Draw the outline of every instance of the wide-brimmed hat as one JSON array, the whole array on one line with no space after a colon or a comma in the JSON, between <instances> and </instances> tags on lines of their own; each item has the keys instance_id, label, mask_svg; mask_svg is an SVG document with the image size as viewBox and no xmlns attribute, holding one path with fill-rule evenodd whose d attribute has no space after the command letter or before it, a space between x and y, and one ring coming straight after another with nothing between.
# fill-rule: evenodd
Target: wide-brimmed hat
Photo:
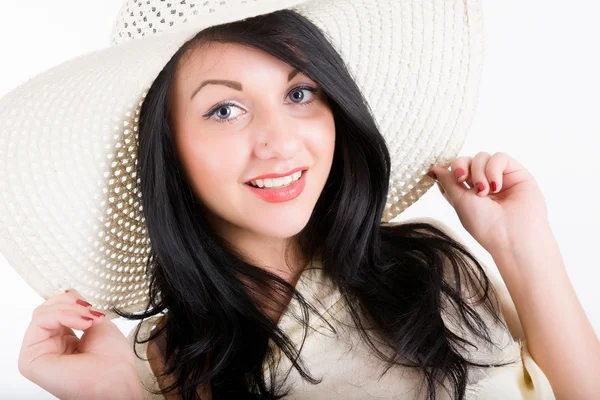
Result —
<instances>
[{"instance_id":1,"label":"wide-brimmed hat","mask_svg":"<svg viewBox=\"0 0 600 400\"><path fill-rule=\"evenodd\" d=\"M108 47L65 62L30 79L0 99L0 251L30 286L45 299L72 286L100 311L115 306L133 313L146 308L149 282L145 270L150 248L135 168L139 114L145 95L160 71L182 45L204 28L290 8L319 27L342 57L372 110L377 111L374 117L387 142L392 160L390 188L382 222L391 220L422 196L435 182L426 174L434 164L444 165L457 156L468 134L478 94L483 55L481 10L479 0L176 0L126 0L119 12ZM80 18L95 18L91 10ZM109 312L107 318L118 316Z\"/></svg>"}]
</instances>

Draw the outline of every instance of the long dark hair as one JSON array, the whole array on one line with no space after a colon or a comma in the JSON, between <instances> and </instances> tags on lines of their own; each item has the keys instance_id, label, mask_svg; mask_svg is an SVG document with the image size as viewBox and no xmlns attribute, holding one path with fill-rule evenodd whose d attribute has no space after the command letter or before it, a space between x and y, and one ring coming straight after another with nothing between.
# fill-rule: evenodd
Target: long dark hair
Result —
<instances>
[{"instance_id":1,"label":"long dark hair","mask_svg":"<svg viewBox=\"0 0 600 400\"><path fill-rule=\"evenodd\" d=\"M277 304L278 294L293 296L301 304L305 318L315 309L285 280L254 265L215 233L207 221L202 206L194 195L176 152L169 120L171 101L170 94L177 66L184 55L197 44L212 42L236 43L260 49L298 69L317 82L326 94L335 119L336 139L334 157L329 177L308 223L298 236L302 251L309 259L318 256L326 274L339 289L356 326L372 351L389 366L404 365L422 371L430 400L436 399L436 386L449 379L454 398L463 399L466 390L468 366L499 366L471 362L457 350L471 343L450 330L442 318L443 302L447 301L456 309L464 327L490 344L494 344L484 320L466 298L464 287L474 288L481 296L476 300L504 329L508 329L491 300L497 298L482 266L461 244L429 223L386 224L381 222L387 194L390 171L390 156L385 142L359 89L340 56L317 27L291 9L210 28L201 32L178 50L155 80L142 106L139 127L138 173L140 177L144 213L152 247L147 269L151 276L148 311L140 315L113 310L126 319L139 320L165 312L165 322L148 338L137 342L144 343L165 334L165 374L176 379L163 393L176 389L186 399L197 398L196 389L209 382L213 399L236 398L278 399L289 393L289 389L274 380L272 340L303 378L314 384L321 382L307 371L295 345L265 312L264 304ZM394 349L392 354L383 352L377 342L382 342ZM265 380L264 362L269 364L270 384ZM457 280L446 278L449 271Z\"/></svg>"}]
</instances>

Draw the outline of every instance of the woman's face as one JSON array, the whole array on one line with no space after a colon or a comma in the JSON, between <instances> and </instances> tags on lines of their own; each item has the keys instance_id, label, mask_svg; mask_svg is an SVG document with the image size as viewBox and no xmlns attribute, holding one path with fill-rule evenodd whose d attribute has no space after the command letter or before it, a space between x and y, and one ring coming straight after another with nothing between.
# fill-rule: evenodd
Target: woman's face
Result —
<instances>
[{"instance_id":1,"label":"woman's face","mask_svg":"<svg viewBox=\"0 0 600 400\"><path fill-rule=\"evenodd\" d=\"M209 210L209 217L219 232L239 234L241 230L276 238L289 238L305 228L326 181L332 164L335 139L334 119L325 96L314 81L273 56L259 50L235 44L211 43L195 50L183 58L174 82L172 117L176 147L196 195Z\"/></svg>"}]
</instances>

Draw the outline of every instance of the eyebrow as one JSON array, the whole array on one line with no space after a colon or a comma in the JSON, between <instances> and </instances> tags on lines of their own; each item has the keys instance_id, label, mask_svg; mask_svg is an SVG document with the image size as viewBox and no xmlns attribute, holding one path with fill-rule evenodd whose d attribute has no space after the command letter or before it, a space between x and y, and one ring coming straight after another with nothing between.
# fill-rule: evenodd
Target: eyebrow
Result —
<instances>
[{"instance_id":1,"label":"eyebrow","mask_svg":"<svg viewBox=\"0 0 600 400\"><path fill-rule=\"evenodd\" d=\"M243 91L243 87L241 83L236 81L226 80L206 80L201 83L199 87L195 89L190 98L190 100L193 99L196 94L205 86L209 84L214 84L223 85L234 89L239 91ZM293 69L288 75L288 82L292 80L300 71L297 69Z\"/></svg>"}]
</instances>

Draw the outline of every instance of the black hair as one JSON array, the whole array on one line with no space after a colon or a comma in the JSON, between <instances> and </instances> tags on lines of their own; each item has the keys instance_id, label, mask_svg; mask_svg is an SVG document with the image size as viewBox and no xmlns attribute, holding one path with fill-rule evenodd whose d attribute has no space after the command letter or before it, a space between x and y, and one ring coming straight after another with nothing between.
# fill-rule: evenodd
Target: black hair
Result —
<instances>
[{"instance_id":1,"label":"black hair","mask_svg":"<svg viewBox=\"0 0 600 400\"><path fill-rule=\"evenodd\" d=\"M475 345L451 330L442 318L445 300L455 309L465 329L493 345L489 329L479 313L488 311L503 329L508 329L492 302L496 295L481 264L465 247L431 224L423 222L400 223L381 223L390 179L390 156L384 139L362 94L343 60L321 30L301 15L290 9L206 29L184 44L169 61L153 83L142 106L139 125L138 165L144 214L152 247L147 267L150 277L148 311L139 315L113 310L124 318L139 320L165 312L165 322L141 344L165 333L165 375L172 375L176 381L162 393L177 390L185 400L197 398L196 388L209 383L212 399L245 398L278 399L289 393L283 382L276 382L272 364L275 352L268 343L271 339L304 378L314 385L322 381L307 370L296 346L265 312L262 305L279 301L279 295L294 296L302 306L306 318L315 309L285 280L254 265L216 233L208 223L201 204L194 195L176 152L169 117L171 110L171 93L178 64L186 53L200 44L213 42L236 43L262 50L298 69L317 82L327 96L335 120L336 140L331 171L309 221L298 237L302 251L310 259L319 256L324 272L339 289L354 323L364 341L378 357L390 366L402 365L422 371L429 399L435 400L438 385L450 381L453 398L464 399L468 368L498 366L507 364L481 364L468 360L460 350ZM482 295L472 304L467 298L464 287L473 289ZM264 362L269 364L270 384L265 379ZM384 343L394 351L388 354L376 343Z\"/></svg>"}]
</instances>

